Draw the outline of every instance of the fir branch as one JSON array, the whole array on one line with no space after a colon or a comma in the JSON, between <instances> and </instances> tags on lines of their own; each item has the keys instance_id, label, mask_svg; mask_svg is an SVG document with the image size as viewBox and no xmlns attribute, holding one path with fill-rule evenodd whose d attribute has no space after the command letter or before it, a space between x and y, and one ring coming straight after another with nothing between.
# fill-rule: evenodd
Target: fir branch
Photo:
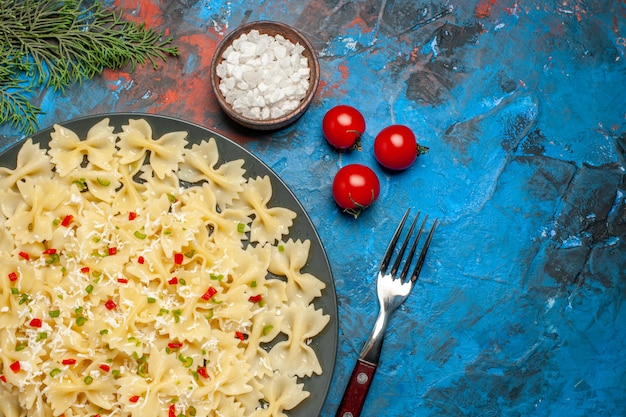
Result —
<instances>
[{"instance_id":1,"label":"fir branch","mask_svg":"<svg viewBox=\"0 0 626 417\"><path fill-rule=\"evenodd\" d=\"M30 103L26 104L26 97L36 89L49 87L61 91L67 86L84 81L102 73L105 68L118 69L129 66L131 71L149 62L156 70L159 61L165 61L168 56L178 56L178 49L171 45L172 40L139 24L123 20L122 13L106 9L99 1L91 2L80 0L0 0L0 92L0 124L10 122L29 135L36 127L36 115L42 111ZM18 122L16 117L23 117L24 121Z\"/></svg>"},{"instance_id":2,"label":"fir branch","mask_svg":"<svg viewBox=\"0 0 626 417\"><path fill-rule=\"evenodd\" d=\"M3 123L8 123L13 127L28 134L34 133L34 130L37 125L37 115L43 113L41 109L33 105L27 97L33 92L27 87L21 84L18 83L14 84L0 85L0 121Z\"/></svg>"}]
</instances>

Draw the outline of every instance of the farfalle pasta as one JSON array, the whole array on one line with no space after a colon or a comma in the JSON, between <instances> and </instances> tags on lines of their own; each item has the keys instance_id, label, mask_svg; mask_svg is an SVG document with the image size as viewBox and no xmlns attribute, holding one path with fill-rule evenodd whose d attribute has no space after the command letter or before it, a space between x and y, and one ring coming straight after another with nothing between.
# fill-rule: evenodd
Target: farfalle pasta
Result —
<instances>
[{"instance_id":1,"label":"farfalle pasta","mask_svg":"<svg viewBox=\"0 0 626 417\"><path fill-rule=\"evenodd\" d=\"M267 206L272 196L272 187L269 177L249 179L243 186L243 191L241 194L241 198L235 201L234 206L253 217L250 234L251 241L264 243L268 242L273 243L278 240L288 232L289 227L291 227L295 218L295 213L288 209L281 207L269 207Z\"/></svg>"},{"instance_id":2,"label":"farfalle pasta","mask_svg":"<svg viewBox=\"0 0 626 417\"><path fill-rule=\"evenodd\" d=\"M242 167L244 161L240 160L230 161L216 167L218 162L218 155L216 141L212 138L208 141L192 145L191 150L185 150L183 155L185 162L179 171L179 179L190 182L207 181L212 185L211 189L215 195L216 203L221 207L231 205L233 200L239 197L244 182L243 175L245 171Z\"/></svg>"},{"instance_id":3,"label":"farfalle pasta","mask_svg":"<svg viewBox=\"0 0 626 417\"><path fill-rule=\"evenodd\" d=\"M51 177L53 166L47 153L37 145L32 142L32 139L27 139L21 148L17 156L16 168L11 170L5 167L0 167L0 190L7 190L13 188L21 179L29 177L33 179L41 176L46 177Z\"/></svg>"},{"instance_id":4,"label":"farfalle pasta","mask_svg":"<svg viewBox=\"0 0 626 417\"><path fill-rule=\"evenodd\" d=\"M28 139L19 151L15 169L0 168L0 333L0 414L6 417L95 416L283 416L310 395L299 379L323 372L309 341L325 329L330 317L312 304L326 285L316 277L302 270L308 259L310 243L287 237L297 214L287 208L271 206L272 187L269 177L247 178L242 160L219 163L219 149L213 137L187 148L186 132L171 132L153 139L151 126L144 119L130 120L118 134L105 118L90 129L84 139L66 127L54 126L48 152Z\"/></svg>"},{"instance_id":5,"label":"farfalle pasta","mask_svg":"<svg viewBox=\"0 0 626 417\"><path fill-rule=\"evenodd\" d=\"M110 164L114 159L114 155L116 151L115 142L115 136L113 132L113 128L109 125L107 120L103 119L89 130L86 137L83 141L72 131L62 126L57 126L51 134L50 149L49 153L51 160L55 165L55 169L61 177L64 177L82 164L86 155L90 163L106 171L112 170Z\"/></svg>"},{"instance_id":6,"label":"farfalle pasta","mask_svg":"<svg viewBox=\"0 0 626 417\"><path fill-rule=\"evenodd\" d=\"M146 155L148 155L150 166L157 178L161 179L171 175L177 171L179 163L183 161L183 150L187 142L184 138L188 135L183 131L173 132L169 132L157 139L152 138L152 130L149 124L143 119L133 120L131 119L128 125L123 126L123 131L119 135L120 141L116 144L119 149L120 163L124 164L141 163Z\"/></svg>"}]
</instances>

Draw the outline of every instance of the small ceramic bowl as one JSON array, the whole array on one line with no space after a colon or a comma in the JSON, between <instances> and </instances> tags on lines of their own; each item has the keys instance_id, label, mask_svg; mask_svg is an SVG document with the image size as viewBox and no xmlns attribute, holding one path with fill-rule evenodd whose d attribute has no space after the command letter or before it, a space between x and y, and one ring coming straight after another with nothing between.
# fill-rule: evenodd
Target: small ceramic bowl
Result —
<instances>
[{"instance_id":1,"label":"small ceramic bowl","mask_svg":"<svg viewBox=\"0 0 626 417\"><path fill-rule=\"evenodd\" d=\"M223 38L217 47L211 63L211 84L219 104L225 113L234 121L247 128L258 130L273 130L285 127L299 119L310 105L318 87L320 74L319 63L314 49L308 40L301 33L291 26L279 22L267 21L255 21L240 26ZM231 44L243 34L247 34L254 29L258 30L261 35L265 34L274 37L281 35L294 44L299 43L304 49L301 55L307 59L310 72L308 89L296 108L279 117L263 119L258 119L244 116L233 108L226 100L220 89L221 80L217 70L219 64L224 60L223 53Z\"/></svg>"}]
</instances>

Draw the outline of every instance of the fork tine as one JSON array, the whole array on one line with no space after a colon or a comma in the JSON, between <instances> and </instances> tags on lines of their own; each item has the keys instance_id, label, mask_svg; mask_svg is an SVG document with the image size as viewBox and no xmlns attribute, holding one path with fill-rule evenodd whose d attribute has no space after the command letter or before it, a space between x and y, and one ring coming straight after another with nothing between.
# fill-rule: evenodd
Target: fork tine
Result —
<instances>
[{"instance_id":1,"label":"fork tine","mask_svg":"<svg viewBox=\"0 0 626 417\"><path fill-rule=\"evenodd\" d=\"M401 233L405 223L411 209L407 209L398 226L387 248L385 253L379 270L384 273L388 266L390 260L393 254L396 244Z\"/></svg>"},{"instance_id":2,"label":"fork tine","mask_svg":"<svg viewBox=\"0 0 626 417\"><path fill-rule=\"evenodd\" d=\"M409 254L403 268L400 278L403 282L407 275L417 248L419 242L424 229L425 224L428 218L428 215L426 215L422 222L417 234L410 249ZM407 236L406 240L407 244L411 236L411 233L419 217L419 213L414 220L413 225Z\"/></svg>"},{"instance_id":3,"label":"fork tine","mask_svg":"<svg viewBox=\"0 0 626 417\"><path fill-rule=\"evenodd\" d=\"M411 281L414 282L416 281L420 273L423 266L426 255L428 250L435 230L438 224L438 219L435 219L433 223L432 227L428 235L425 243L421 251L414 271L411 277Z\"/></svg>"},{"instance_id":4,"label":"fork tine","mask_svg":"<svg viewBox=\"0 0 626 417\"><path fill-rule=\"evenodd\" d=\"M407 247L410 241L414 229L418 219L420 216L419 210L415 218L414 218L400 249L398 252L397 257L390 272L391 276L395 276L399 268L405 253ZM402 272L404 275L406 267L406 262ZM409 252L409 263L412 256ZM403 276L399 277L403 279Z\"/></svg>"}]
</instances>

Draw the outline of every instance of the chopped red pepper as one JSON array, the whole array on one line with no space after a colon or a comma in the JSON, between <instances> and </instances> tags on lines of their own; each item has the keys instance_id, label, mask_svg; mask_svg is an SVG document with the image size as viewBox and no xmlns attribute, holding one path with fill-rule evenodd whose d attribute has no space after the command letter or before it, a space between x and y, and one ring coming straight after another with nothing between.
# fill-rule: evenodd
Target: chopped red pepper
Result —
<instances>
[{"instance_id":1,"label":"chopped red pepper","mask_svg":"<svg viewBox=\"0 0 626 417\"><path fill-rule=\"evenodd\" d=\"M140 397L139 395L134 395L129 398L129 402L133 403L137 403L139 401Z\"/></svg>"},{"instance_id":2,"label":"chopped red pepper","mask_svg":"<svg viewBox=\"0 0 626 417\"><path fill-rule=\"evenodd\" d=\"M20 362L18 361L16 361L10 364L10 369L15 373L16 373L20 372L21 368Z\"/></svg>"},{"instance_id":3,"label":"chopped red pepper","mask_svg":"<svg viewBox=\"0 0 626 417\"><path fill-rule=\"evenodd\" d=\"M246 340L248 337L249 336L240 331L236 331L235 334L236 338L240 339L242 341Z\"/></svg>"},{"instance_id":4,"label":"chopped red pepper","mask_svg":"<svg viewBox=\"0 0 626 417\"><path fill-rule=\"evenodd\" d=\"M174 256L174 263L178 265L180 265L182 264L184 259L184 255L181 253L176 253Z\"/></svg>"},{"instance_id":5,"label":"chopped red pepper","mask_svg":"<svg viewBox=\"0 0 626 417\"><path fill-rule=\"evenodd\" d=\"M111 256L116 254L117 252L117 248L115 247L109 247L108 250L108 255Z\"/></svg>"},{"instance_id":6,"label":"chopped red pepper","mask_svg":"<svg viewBox=\"0 0 626 417\"><path fill-rule=\"evenodd\" d=\"M11 282L13 282L17 281L18 277L17 273L16 272L12 272L8 274L8 277Z\"/></svg>"},{"instance_id":7,"label":"chopped red pepper","mask_svg":"<svg viewBox=\"0 0 626 417\"><path fill-rule=\"evenodd\" d=\"M88 273L90 272L90 268L88 267L82 267L80 271L83 273Z\"/></svg>"},{"instance_id":8,"label":"chopped red pepper","mask_svg":"<svg viewBox=\"0 0 626 417\"><path fill-rule=\"evenodd\" d=\"M175 404L171 404L169 408L168 417L176 417L176 409Z\"/></svg>"},{"instance_id":9,"label":"chopped red pepper","mask_svg":"<svg viewBox=\"0 0 626 417\"><path fill-rule=\"evenodd\" d=\"M201 298L208 301L209 300L216 294L217 294L217 290L213 287L209 287L205 293L203 294Z\"/></svg>"},{"instance_id":10,"label":"chopped red pepper","mask_svg":"<svg viewBox=\"0 0 626 417\"><path fill-rule=\"evenodd\" d=\"M256 303L260 302L262 300L262 296L260 294L256 294L258 295L250 296L248 300L251 302Z\"/></svg>"},{"instance_id":11,"label":"chopped red pepper","mask_svg":"<svg viewBox=\"0 0 626 417\"><path fill-rule=\"evenodd\" d=\"M50 248L43 251L44 256L45 255L53 255L57 253L57 249L53 248Z\"/></svg>"},{"instance_id":12,"label":"chopped red pepper","mask_svg":"<svg viewBox=\"0 0 626 417\"><path fill-rule=\"evenodd\" d=\"M29 324L31 327L40 328L42 327L42 320L38 318L33 318L30 322Z\"/></svg>"},{"instance_id":13,"label":"chopped red pepper","mask_svg":"<svg viewBox=\"0 0 626 417\"><path fill-rule=\"evenodd\" d=\"M179 349L183 346L183 343L181 342L171 342L167 345L170 349L174 350Z\"/></svg>"},{"instance_id":14,"label":"chopped red pepper","mask_svg":"<svg viewBox=\"0 0 626 417\"><path fill-rule=\"evenodd\" d=\"M4 382L5 384L7 381L7 380L5 376L4 375L0 375L0 381Z\"/></svg>"},{"instance_id":15,"label":"chopped red pepper","mask_svg":"<svg viewBox=\"0 0 626 417\"><path fill-rule=\"evenodd\" d=\"M111 368L110 367L110 366L106 364L102 364L98 367L103 371L105 372L109 372Z\"/></svg>"},{"instance_id":16,"label":"chopped red pepper","mask_svg":"<svg viewBox=\"0 0 626 417\"><path fill-rule=\"evenodd\" d=\"M127 284L129 282L128 279L124 278L119 278L118 277L117 282L123 284Z\"/></svg>"},{"instance_id":17,"label":"chopped red pepper","mask_svg":"<svg viewBox=\"0 0 626 417\"><path fill-rule=\"evenodd\" d=\"M112 310L116 308L117 306L115 302L111 299L110 299L105 302L105 306L108 310Z\"/></svg>"},{"instance_id":18,"label":"chopped red pepper","mask_svg":"<svg viewBox=\"0 0 626 417\"><path fill-rule=\"evenodd\" d=\"M61 365L73 365L77 363L76 359L70 358L66 359L63 359L61 363L63 364Z\"/></svg>"},{"instance_id":19,"label":"chopped red pepper","mask_svg":"<svg viewBox=\"0 0 626 417\"><path fill-rule=\"evenodd\" d=\"M20 253L19 251L19 256L26 260L29 260L30 258L28 253L21 251Z\"/></svg>"},{"instance_id":20,"label":"chopped red pepper","mask_svg":"<svg viewBox=\"0 0 626 417\"><path fill-rule=\"evenodd\" d=\"M206 379L210 378L209 377L209 375L207 371L206 367L198 367L197 372L199 375Z\"/></svg>"},{"instance_id":21,"label":"chopped red pepper","mask_svg":"<svg viewBox=\"0 0 626 417\"><path fill-rule=\"evenodd\" d=\"M143 256L139 256L138 259L138 263L140 264L144 264L145 262L145 258Z\"/></svg>"},{"instance_id":22,"label":"chopped red pepper","mask_svg":"<svg viewBox=\"0 0 626 417\"><path fill-rule=\"evenodd\" d=\"M136 219L137 215L137 213L135 212L129 212L128 219L131 221Z\"/></svg>"},{"instance_id":23,"label":"chopped red pepper","mask_svg":"<svg viewBox=\"0 0 626 417\"><path fill-rule=\"evenodd\" d=\"M61 223L62 226L67 227L70 225L73 219L73 216L71 215L66 215L63 219Z\"/></svg>"},{"instance_id":24,"label":"chopped red pepper","mask_svg":"<svg viewBox=\"0 0 626 417\"><path fill-rule=\"evenodd\" d=\"M173 285L179 284L178 283L178 278L176 277L171 278L168 282L168 284Z\"/></svg>"}]
</instances>

